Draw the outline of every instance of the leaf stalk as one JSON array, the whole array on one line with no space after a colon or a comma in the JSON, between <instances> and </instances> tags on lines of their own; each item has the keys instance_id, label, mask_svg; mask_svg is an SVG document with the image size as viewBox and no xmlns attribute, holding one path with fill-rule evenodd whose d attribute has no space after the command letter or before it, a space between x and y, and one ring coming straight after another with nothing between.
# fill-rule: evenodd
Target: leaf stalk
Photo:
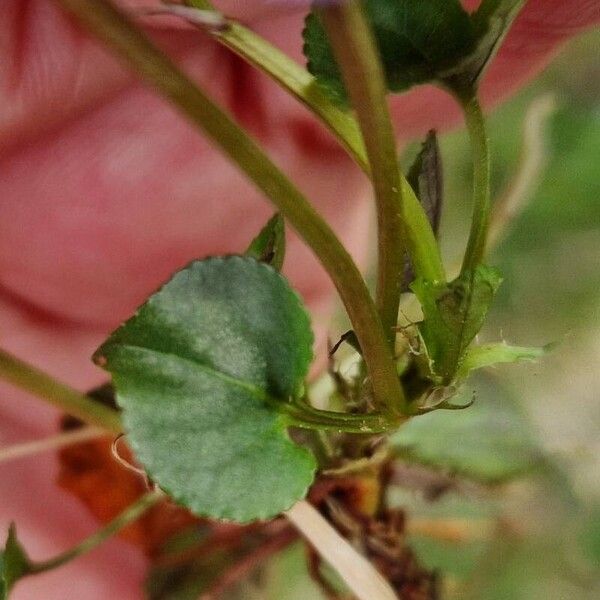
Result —
<instances>
[{"instance_id":1,"label":"leaf stalk","mask_svg":"<svg viewBox=\"0 0 600 600\"><path fill-rule=\"evenodd\" d=\"M303 402L297 402L285 404L278 403L278 408L287 420L290 426L315 430L315 429L349 433L368 434L379 434L392 431L397 429L402 419L393 419L386 415L379 413L359 414L347 413L317 409Z\"/></svg>"},{"instance_id":2,"label":"leaf stalk","mask_svg":"<svg viewBox=\"0 0 600 600\"><path fill-rule=\"evenodd\" d=\"M254 67L267 75L291 95L313 112L334 135L348 153L361 168L369 174L370 168L360 130L353 116L334 105L320 88L315 79L307 70L275 46L242 24L229 20L226 27L221 30L207 29L214 39L232 51ZM186 0L186 5L203 10L215 10L211 2L204 0ZM168 12L168 5L164 8Z\"/></svg>"},{"instance_id":3,"label":"leaf stalk","mask_svg":"<svg viewBox=\"0 0 600 600\"><path fill-rule=\"evenodd\" d=\"M473 213L470 234L463 262L461 273L472 271L482 262L484 256L491 215L490 170L491 172L489 142L484 117L476 92L457 96L463 109L466 124L471 143L473 155Z\"/></svg>"},{"instance_id":4,"label":"leaf stalk","mask_svg":"<svg viewBox=\"0 0 600 600\"><path fill-rule=\"evenodd\" d=\"M386 100L386 89L383 72L372 33L360 3L354 0L345 3L326 6L317 10L330 42L359 123L369 160L377 210L378 232L378 254L377 305L390 347L394 345L399 303L405 251L402 212L403 201L394 134Z\"/></svg>"},{"instance_id":5,"label":"leaf stalk","mask_svg":"<svg viewBox=\"0 0 600 600\"><path fill-rule=\"evenodd\" d=\"M120 418L117 412L91 399L87 395L83 394L12 355L4 350L0 350L0 378L5 380L16 386L42 398L61 409L67 413L92 425L98 426L111 432L117 434L123 430Z\"/></svg>"}]
</instances>

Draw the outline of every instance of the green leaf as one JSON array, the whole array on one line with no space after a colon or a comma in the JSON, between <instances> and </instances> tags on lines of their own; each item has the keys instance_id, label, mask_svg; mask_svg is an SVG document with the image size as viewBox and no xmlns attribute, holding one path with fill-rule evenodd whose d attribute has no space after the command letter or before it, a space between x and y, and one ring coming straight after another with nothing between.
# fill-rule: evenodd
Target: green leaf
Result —
<instances>
[{"instance_id":1,"label":"green leaf","mask_svg":"<svg viewBox=\"0 0 600 600\"><path fill-rule=\"evenodd\" d=\"M436 411L411 419L391 437L392 445L400 456L410 461L458 474L485 483L499 483L526 472L538 464L540 457L529 430L511 398L492 384L483 387L479 383L476 403L466 411Z\"/></svg>"},{"instance_id":2,"label":"green leaf","mask_svg":"<svg viewBox=\"0 0 600 600\"><path fill-rule=\"evenodd\" d=\"M266 224L255 239L251 243L245 253L245 256L251 257L270 265L278 271L281 271L284 262L286 247L285 226L283 217L277 212Z\"/></svg>"},{"instance_id":3,"label":"green leaf","mask_svg":"<svg viewBox=\"0 0 600 600\"><path fill-rule=\"evenodd\" d=\"M411 287L421 303L425 319L418 327L425 345L427 354L433 365L433 374L444 384L449 384L453 381L468 348L482 326L494 296L501 282L501 277L495 269L481 265L473 271L463 273L459 278L449 283L432 282L418 278Z\"/></svg>"},{"instance_id":4,"label":"green leaf","mask_svg":"<svg viewBox=\"0 0 600 600\"><path fill-rule=\"evenodd\" d=\"M462 92L465 88L472 90L479 80L485 67L494 54L506 32L523 4L523 0L485 0L473 15L464 10L459 0L365 0L364 4L379 50L389 90L393 92L404 91L415 85L433 82ZM329 43L317 13L313 11L307 18L304 33L304 48L308 69L339 104L347 104L347 95Z\"/></svg>"},{"instance_id":5,"label":"green leaf","mask_svg":"<svg viewBox=\"0 0 600 600\"><path fill-rule=\"evenodd\" d=\"M304 496L314 476L315 461L311 453L293 443L287 435L285 419L275 405L298 395L311 362L313 337L308 316L297 295L273 268L249 258L229 257L195 262L178 273L109 338L95 355L96 361L112 373L129 440L138 458L156 482L182 504L201 515L243 522L275 516Z\"/></svg>"},{"instance_id":6,"label":"green leaf","mask_svg":"<svg viewBox=\"0 0 600 600\"><path fill-rule=\"evenodd\" d=\"M463 379L467 377L471 371L501 363L512 363L522 361L534 361L546 355L554 346L552 343L543 347L527 347L511 346L503 342L499 343L493 343L477 346L473 346L467 350L462 361L458 378Z\"/></svg>"},{"instance_id":7,"label":"green leaf","mask_svg":"<svg viewBox=\"0 0 600 600\"><path fill-rule=\"evenodd\" d=\"M471 51L475 45L475 30L468 15L457 0L365 0L365 8L372 26L381 57L388 86L391 91L403 91L414 85L431 81L439 71L449 68ZM346 102L346 94L341 77L323 27L317 15L313 12L307 19L304 34L304 51L308 61L308 69L332 94L337 101Z\"/></svg>"},{"instance_id":8,"label":"green leaf","mask_svg":"<svg viewBox=\"0 0 600 600\"><path fill-rule=\"evenodd\" d=\"M4 551L0 553L0 600L7 600L11 590L15 583L30 572L31 568L31 563L24 550L17 538L15 526L13 522L10 526Z\"/></svg>"}]
</instances>

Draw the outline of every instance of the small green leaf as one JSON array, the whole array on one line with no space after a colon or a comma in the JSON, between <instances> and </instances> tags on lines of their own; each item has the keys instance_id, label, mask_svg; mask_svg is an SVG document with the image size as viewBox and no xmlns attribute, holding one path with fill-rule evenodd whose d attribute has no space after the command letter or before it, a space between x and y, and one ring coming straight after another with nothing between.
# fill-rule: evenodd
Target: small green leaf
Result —
<instances>
[{"instance_id":1,"label":"small green leaf","mask_svg":"<svg viewBox=\"0 0 600 600\"><path fill-rule=\"evenodd\" d=\"M151 477L174 498L197 514L243 522L275 516L304 496L315 474L314 456L288 439L285 419L274 406L298 395L311 362L313 337L308 316L297 295L273 268L249 258L231 257L197 261L178 273L105 342L94 358L112 374L130 443Z\"/></svg>"},{"instance_id":2,"label":"small green leaf","mask_svg":"<svg viewBox=\"0 0 600 600\"><path fill-rule=\"evenodd\" d=\"M365 0L364 5L376 39L389 90L393 92L402 92L415 85L434 82L461 92L473 89L523 4L523 0L484 0L478 10L470 15L457 0ZM304 33L304 48L308 69L338 104L347 104L347 95L324 29L315 10L307 18Z\"/></svg>"},{"instance_id":3,"label":"small green leaf","mask_svg":"<svg viewBox=\"0 0 600 600\"><path fill-rule=\"evenodd\" d=\"M285 226L283 217L277 212L266 224L255 239L251 243L245 253L245 255L270 265L278 271L281 271L284 262L286 247Z\"/></svg>"},{"instance_id":4,"label":"small green leaf","mask_svg":"<svg viewBox=\"0 0 600 600\"><path fill-rule=\"evenodd\" d=\"M425 345L427 353L433 364L434 375L445 385L452 382L467 350L482 326L494 296L501 282L501 278L495 269L480 265L475 271L463 273L459 278L448 284L418 279L411 286L421 303L425 319L418 327Z\"/></svg>"},{"instance_id":5,"label":"small green leaf","mask_svg":"<svg viewBox=\"0 0 600 600\"><path fill-rule=\"evenodd\" d=\"M400 456L410 461L458 474L485 483L499 483L526 472L538 463L540 456L525 422L510 397L501 393L497 385L479 386L476 403L466 410L458 412L439 410L409 420L391 438L392 445ZM470 397L471 391L465 389L465 394Z\"/></svg>"},{"instance_id":6,"label":"small green leaf","mask_svg":"<svg viewBox=\"0 0 600 600\"><path fill-rule=\"evenodd\" d=\"M470 347L466 352L460 367L458 378L462 379L466 378L471 371L501 363L512 363L522 361L534 361L546 355L555 345L551 344L541 347L527 347L511 346L503 342Z\"/></svg>"},{"instance_id":7,"label":"small green leaf","mask_svg":"<svg viewBox=\"0 0 600 600\"><path fill-rule=\"evenodd\" d=\"M30 572L31 568L31 563L24 550L17 538L16 528L13 522L10 526L4 551L0 553L0 600L7 600L11 590L15 583Z\"/></svg>"}]
</instances>

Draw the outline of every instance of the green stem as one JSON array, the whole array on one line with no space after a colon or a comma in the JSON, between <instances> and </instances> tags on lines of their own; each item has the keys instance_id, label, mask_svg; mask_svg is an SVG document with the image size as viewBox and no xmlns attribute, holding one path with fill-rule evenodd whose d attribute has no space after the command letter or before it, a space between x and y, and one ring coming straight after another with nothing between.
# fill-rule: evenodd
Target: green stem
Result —
<instances>
[{"instance_id":1,"label":"green stem","mask_svg":"<svg viewBox=\"0 0 600 600\"><path fill-rule=\"evenodd\" d=\"M402 278L404 270L403 199L394 134L386 100L386 89L383 72L373 36L360 3L353 0L342 4L336 4L318 9L318 13L327 33L361 129L371 168L371 174L376 200L378 223L378 261L377 304L390 347L394 345Z\"/></svg>"},{"instance_id":2,"label":"green stem","mask_svg":"<svg viewBox=\"0 0 600 600\"><path fill-rule=\"evenodd\" d=\"M290 426L308 429L315 429L349 433L372 434L378 434L396 430L401 422L401 418L392 419L387 416L378 413L362 414L353 414L317 409L303 402L282 404L278 402L278 408L282 413Z\"/></svg>"},{"instance_id":3,"label":"green stem","mask_svg":"<svg viewBox=\"0 0 600 600\"><path fill-rule=\"evenodd\" d=\"M403 175L401 179L402 192L404 201L403 206L403 218L406 226L408 250L416 276L434 282L442 283L446 281L446 276L438 244L430 222L414 191Z\"/></svg>"},{"instance_id":4,"label":"green stem","mask_svg":"<svg viewBox=\"0 0 600 600\"><path fill-rule=\"evenodd\" d=\"M92 425L98 426L117 434L122 431L122 425L117 412L91 399L87 396L73 389L3 350L0 350L0 378L5 380L20 388L45 399L67 413Z\"/></svg>"},{"instance_id":5,"label":"green stem","mask_svg":"<svg viewBox=\"0 0 600 600\"><path fill-rule=\"evenodd\" d=\"M255 183L277 207L317 256L331 277L346 308L361 345L371 378L374 396L379 407L390 413L394 412L402 392L392 357L387 346L380 319L362 276L348 253L330 228L298 190L272 162L253 139L245 132L159 50L120 12L107 0L58 0L60 4L90 29L94 34L117 52L148 82L167 98Z\"/></svg>"},{"instance_id":6,"label":"green stem","mask_svg":"<svg viewBox=\"0 0 600 600\"><path fill-rule=\"evenodd\" d=\"M361 133L356 120L352 115L335 106L321 90L315 78L306 70L277 48L247 28L235 22L231 22L225 30L208 30L216 40L224 45L255 67L266 74L314 113L333 134L367 176L371 177L371 168ZM403 174L400 170L398 174L401 182L402 208L405 225L408 250L414 266L416 275L432 281L445 281L445 275L440 253L434 233L421 204ZM213 10L212 3L205 0L187 0L188 5L205 10Z\"/></svg>"},{"instance_id":7,"label":"green stem","mask_svg":"<svg viewBox=\"0 0 600 600\"><path fill-rule=\"evenodd\" d=\"M466 124L471 141L473 156L473 214L470 234L462 267L462 273L475 269L481 262L484 255L491 214L490 183L490 159L489 146L484 117L475 92L459 97L464 113Z\"/></svg>"},{"instance_id":8,"label":"green stem","mask_svg":"<svg viewBox=\"0 0 600 600\"><path fill-rule=\"evenodd\" d=\"M326 125L361 168L366 171L370 170L368 160L360 131L353 116L334 105L320 88L315 79L308 71L275 46L246 27L234 21L230 21L224 30L207 30L214 38L256 68L262 71L309 109ZM186 5L203 10L214 10L212 3L205 0L187 0Z\"/></svg>"},{"instance_id":9,"label":"green stem","mask_svg":"<svg viewBox=\"0 0 600 600\"><path fill-rule=\"evenodd\" d=\"M159 491L154 491L146 494L126 509L112 521L107 525L77 545L53 558L42 562L34 562L29 569L28 574L39 574L57 568L86 553L94 549L100 545L105 541L139 518L148 510L155 505L165 497L163 493Z\"/></svg>"}]
</instances>

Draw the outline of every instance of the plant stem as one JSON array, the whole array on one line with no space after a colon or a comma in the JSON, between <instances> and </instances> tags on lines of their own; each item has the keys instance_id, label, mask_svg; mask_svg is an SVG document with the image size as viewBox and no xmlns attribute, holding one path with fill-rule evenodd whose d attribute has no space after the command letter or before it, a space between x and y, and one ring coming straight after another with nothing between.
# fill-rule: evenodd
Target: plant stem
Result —
<instances>
[{"instance_id":1,"label":"plant stem","mask_svg":"<svg viewBox=\"0 0 600 600\"><path fill-rule=\"evenodd\" d=\"M491 209L490 188L490 159L489 146L484 117L476 93L472 92L458 97L462 106L473 152L473 212L471 229L461 273L474 270L481 263L485 251L487 234L489 227Z\"/></svg>"},{"instance_id":2,"label":"plant stem","mask_svg":"<svg viewBox=\"0 0 600 600\"><path fill-rule=\"evenodd\" d=\"M356 162L366 171L370 169L360 130L353 116L334 105L320 88L312 75L304 68L276 47L246 27L234 21L229 21L227 27L222 30L207 30L215 39L252 65L266 74L308 108L326 125ZM205 0L187 0L186 5L204 10L214 10L212 3ZM168 5L163 8L168 13Z\"/></svg>"},{"instance_id":3,"label":"plant stem","mask_svg":"<svg viewBox=\"0 0 600 600\"><path fill-rule=\"evenodd\" d=\"M78 444L110 435L105 429L96 427L83 427L72 431L63 432L43 439L17 444L0 449L0 463L13 460Z\"/></svg>"},{"instance_id":4,"label":"plant stem","mask_svg":"<svg viewBox=\"0 0 600 600\"><path fill-rule=\"evenodd\" d=\"M91 425L95 425L117 434L122 431L121 421L117 412L95 401L28 364L5 351L0 350L0 378L5 380L20 388L45 399L69 414L86 422Z\"/></svg>"},{"instance_id":5,"label":"plant stem","mask_svg":"<svg viewBox=\"0 0 600 600\"><path fill-rule=\"evenodd\" d=\"M378 314L362 276L348 253L331 229L297 189L271 161L253 139L245 132L159 50L107 0L57 0L63 7L75 16L97 36L117 52L148 82L167 98L252 180L278 208L317 256L331 277L346 308L362 348L371 378L374 396L379 407L389 413L395 413L397 404L403 395Z\"/></svg>"},{"instance_id":6,"label":"plant stem","mask_svg":"<svg viewBox=\"0 0 600 600\"><path fill-rule=\"evenodd\" d=\"M371 434L385 433L398 428L399 422L397 418L393 419L385 415L376 413L366 414L354 414L317 409L304 403L289 403L283 404L278 401L277 406L287 420L288 424L291 426L315 430L325 430L350 433Z\"/></svg>"},{"instance_id":7,"label":"plant stem","mask_svg":"<svg viewBox=\"0 0 600 600\"><path fill-rule=\"evenodd\" d=\"M318 9L318 14L325 28L360 126L370 164L377 209L378 227L378 260L377 305L389 344L393 347L395 339L394 328L397 322L402 277L404 270L403 199L394 134L387 106L384 76L372 33L360 3L354 0L340 4L335 4Z\"/></svg>"},{"instance_id":8,"label":"plant stem","mask_svg":"<svg viewBox=\"0 0 600 600\"><path fill-rule=\"evenodd\" d=\"M221 30L207 28L208 32L219 42L237 54L249 63L263 72L307 107L333 134L367 176L371 177L371 169L362 136L355 117L335 106L321 90L318 83L310 73L277 48L247 28L235 22L229 22L228 28ZM433 281L445 281L445 276L440 254L434 233L421 204L403 174L399 171L403 201L402 209L406 230L406 242L417 276ZM203 10L213 10L212 3L205 0L187 0L187 4ZM170 7L166 4L161 10L168 13Z\"/></svg>"},{"instance_id":9,"label":"plant stem","mask_svg":"<svg viewBox=\"0 0 600 600\"><path fill-rule=\"evenodd\" d=\"M34 562L29 570L29 574L37 574L57 568L86 553L94 549L100 545L105 541L139 518L148 510L160 501L164 499L164 494L159 491L153 491L146 494L126 509L112 521L107 525L77 545L63 553L49 560L40 562Z\"/></svg>"}]
</instances>

